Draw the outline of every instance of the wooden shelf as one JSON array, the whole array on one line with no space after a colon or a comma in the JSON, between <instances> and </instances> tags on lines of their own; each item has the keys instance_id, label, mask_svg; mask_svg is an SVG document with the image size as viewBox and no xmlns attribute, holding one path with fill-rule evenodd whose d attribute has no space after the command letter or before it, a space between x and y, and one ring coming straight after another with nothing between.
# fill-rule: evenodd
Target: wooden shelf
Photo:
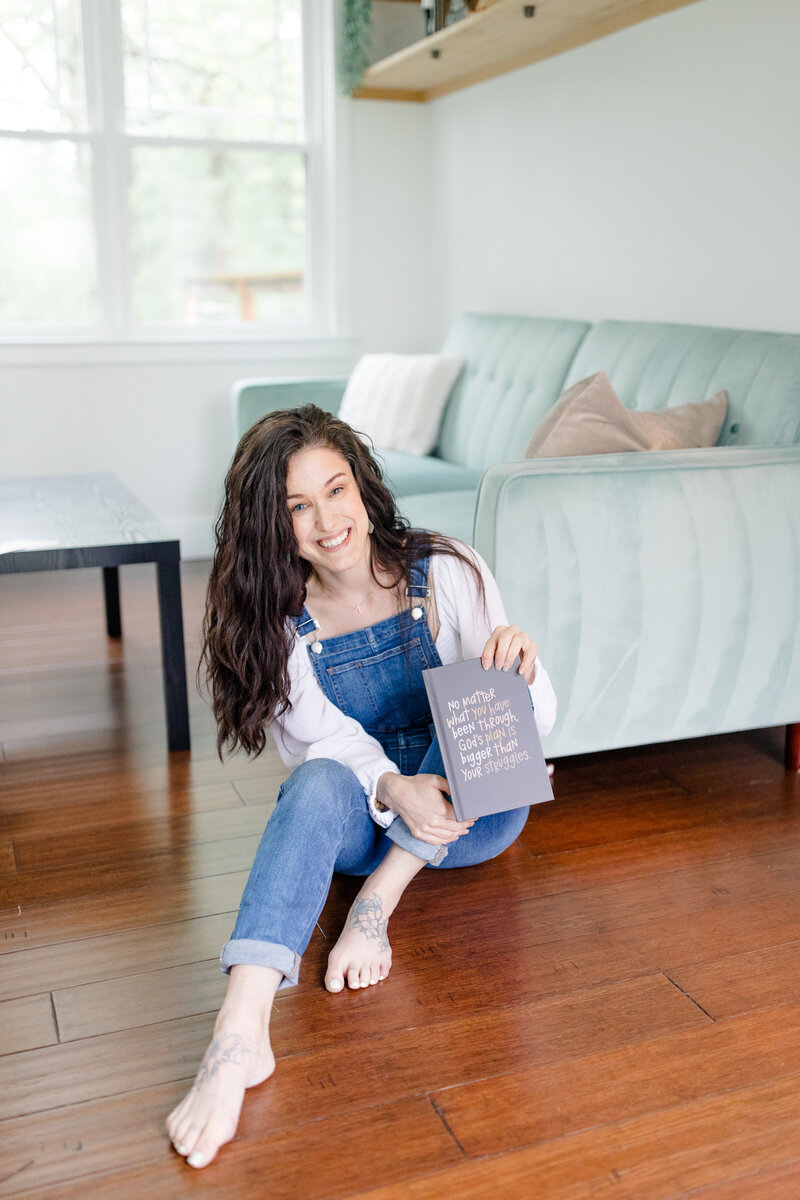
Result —
<instances>
[{"instance_id":1,"label":"wooden shelf","mask_svg":"<svg viewBox=\"0 0 800 1200\"><path fill-rule=\"evenodd\" d=\"M368 68L355 97L424 102L558 54L651 18L700 0L538 0L533 17L525 17L525 0L484 0L479 9L461 21L417 42Z\"/></svg>"}]
</instances>

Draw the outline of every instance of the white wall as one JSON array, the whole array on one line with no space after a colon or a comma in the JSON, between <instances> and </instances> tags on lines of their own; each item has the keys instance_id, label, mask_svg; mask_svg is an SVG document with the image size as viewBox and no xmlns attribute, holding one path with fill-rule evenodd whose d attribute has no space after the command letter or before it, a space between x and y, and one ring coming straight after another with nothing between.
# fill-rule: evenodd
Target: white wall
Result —
<instances>
[{"instance_id":1,"label":"white wall","mask_svg":"<svg viewBox=\"0 0 800 1200\"><path fill-rule=\"evenodd\" d=\"M800 332L800 225L797 214L800 191L800 75L800 2L786 0L705 0L576 50L444 98L431 105L434 191L439 219L436 239L437 325L440 335L457 312L474 309L589 318L638 318Z\"/></svg>"},{"instance_id":2,"label":"white wall","mask_svg":"<svg viewBox=\"0 0 800 1200\"><path fill-rule=\"evenodd\" d=\"M435 211L431 181L430 110L426 105L378 101L357 101L352 104L352 175L354 327L361 351L419 352L438 348L439 333L431 327L434 311L431 289L431 248Z\"/></svg>"}]
</instances>

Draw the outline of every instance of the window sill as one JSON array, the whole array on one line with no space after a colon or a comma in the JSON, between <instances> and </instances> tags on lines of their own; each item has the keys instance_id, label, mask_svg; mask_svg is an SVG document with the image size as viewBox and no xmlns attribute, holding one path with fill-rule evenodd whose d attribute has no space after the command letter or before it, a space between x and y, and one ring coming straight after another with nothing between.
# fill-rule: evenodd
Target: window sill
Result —
<instances>
[{"instance_id":1,"label":"window sill","mask_svg":"<svg viewBox=\"0 0 800 1200\"><path fill-rule=\"evenodd\" d=\"M332 358L352 360L356 350L356 339L348 336L330 336L290 333L272 333L222 334L208 329L191 334L139 337L124 340L85 336L0 339L0 366L47 366L103 364L214 363L243 363L280 364L287 361L326 361Z\"/></svg>"}]
</instances>

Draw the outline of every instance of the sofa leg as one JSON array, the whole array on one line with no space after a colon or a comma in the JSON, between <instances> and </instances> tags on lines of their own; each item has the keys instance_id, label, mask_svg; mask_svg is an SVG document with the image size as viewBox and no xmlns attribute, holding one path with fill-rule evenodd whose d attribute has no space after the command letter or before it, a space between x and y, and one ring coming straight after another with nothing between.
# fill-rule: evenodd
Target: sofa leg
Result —
<instances>
[{"instance_id":1,"label":"sofa leg","mask_svg":"<svg viewBox=\"0 0 800 1200\"><path fill-rule=\"evenodd\" d=\"M786 726L786 742L785 763L787 770L800 771L800 722Z\"/></svg>"}]
</instances>

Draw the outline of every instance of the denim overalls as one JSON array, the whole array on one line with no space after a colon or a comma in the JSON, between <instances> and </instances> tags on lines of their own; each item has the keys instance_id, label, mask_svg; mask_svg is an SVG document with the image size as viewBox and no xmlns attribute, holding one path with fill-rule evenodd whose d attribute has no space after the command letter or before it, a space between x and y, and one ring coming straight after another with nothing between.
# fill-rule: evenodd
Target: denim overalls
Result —
<instances>
[{"instance_id":1,"label":"denim overalls","mask_svg":"<svg viewBox=\"0 0 800 1200\"><path fill-rule=\"evenodd\" d=\"M427 558L415 564L409 573L407 592L411 607L364 629L326 640L304 608L297 630L298 637L309 638L309 656L317 678L327 698L341 710L358 721L364 730L380 742L386 754L406 776L417 773L435 735L422 674L423 669L442 665L432 637L422 601L428 596L427 578L429 563Z\"/></svg>"},{"instance_id":2,"label":"denim overalls","mask_svg":"<svg viewBox=\"0 0 800 1200\"><path fill-rule=\"evenodd\" d=\"M350 768L331 758L308 759L281 785L276 806L261 841L244 893L232 937L222 950L221 963L224 972L240 962L273 967L285 973L281 988L296 984L300 961L328 894L334 870L344 874L370 875L394 842L436 867L469 866L496 856L516 839L528 816L528 807L480 818L466 834L448 846L435 846L414 837L400 816L385 830L373 822L362 786ZM422 601L428 596L428 558L423 558L410 570L407 593L411 607L362 630L326 639L305 607L297 623L297 636L304 640L316 677L326 697L373 736L404 775L445 773L434 731L421 670L441 664Z\"/></svg>"}]
</instances>

